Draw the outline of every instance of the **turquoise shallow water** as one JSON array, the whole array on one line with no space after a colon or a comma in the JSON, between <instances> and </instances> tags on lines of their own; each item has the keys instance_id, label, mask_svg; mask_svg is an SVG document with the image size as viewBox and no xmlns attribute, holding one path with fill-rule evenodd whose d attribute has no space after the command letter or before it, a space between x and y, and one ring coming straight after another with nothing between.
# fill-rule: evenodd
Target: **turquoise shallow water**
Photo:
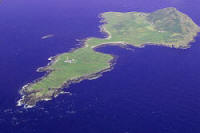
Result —
<instances>
[{"instance_id":1,"label":"turquoise shallow water","mask_svg":"<svg viewBox=\"0 0 200 133\"><path fill-rule=\"evenodd\" d=\"M20 97L18 91L25 84L45 74L34 72L38 67L45 66L48 62L48 57L64 52L68 51L79 43L76 39L83 39L90 36L103 37L98 28L99 24L98 14L107 11L139 11L150 12L162 8L172 6L189 15L196 23L200 25L199 16L199 2L196 0L154 0L150 1L144 0L128 0L118 1L110 0L106 1L78 0L72 1L56 0L51 0L41 1L37 0L31 1L14 1L8 0L1 3L0 12L1 17L0 26L1 35L0 40L0 75L0 131L3 133L72 133L173 133L198 133L200 130L200 87L200 71L199 73L200 63L199 59L200 53L200 37L198 36L190 49L182 50L164 47L150 46L141 49L135 48L131 51L116 47L104 47L97 50L107 53L111 53L119 56L117 63L112 71L103 74L103 77L91 81L87 80L80 83L72 85L68 90L72 93L72 96L62 95L52 101L39 103L37 107L32 109L27 110L15 106L17 101ZM41 36L54 33L55 37L44 40L40 40Z\"/></svg>"}]
</instances>

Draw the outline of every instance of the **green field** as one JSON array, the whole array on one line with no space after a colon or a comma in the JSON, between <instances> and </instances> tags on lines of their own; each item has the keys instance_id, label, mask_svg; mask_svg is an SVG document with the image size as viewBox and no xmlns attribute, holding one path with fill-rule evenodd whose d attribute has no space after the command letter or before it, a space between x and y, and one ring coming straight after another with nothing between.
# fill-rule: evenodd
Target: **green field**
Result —
<instances>
[{"instance_id":1,"label":"green field","mask_svg":"<svg viewBox=\"0 0 200 133\"><path fill-rule=\"evenodd\" d=\"M23 97L19 102L20 105L24 104L26 106L34 106L38 101L50 99L58 94L64 85L68 85L74 81L81 80L93 77L98 76L97 73L107 70L112 66L111 61L115 58L111 55L102 53L95 51L95 47L96 48L104 44L127 45L127 44L132 45L136 47L141 47L148 44L155 45L161 45L170 47L181 48L189 48L189 42L193 41L194 38L200 30L200 28L186 15L180 12L174 8L164 8L166 9L159 10L152 13L148 13L130 12L125 13L115 12L108 12L101 14L102 21L101 30L110 35L106 38L98 38L92 37L85 40L82 47L70 52L63 53L55 57L54 58L49 65L43 68L42 67L43 71L47 71L49 73L47 75L36 81L27 85L21 89L21 93Z\"/></svg>"}]
</instances>

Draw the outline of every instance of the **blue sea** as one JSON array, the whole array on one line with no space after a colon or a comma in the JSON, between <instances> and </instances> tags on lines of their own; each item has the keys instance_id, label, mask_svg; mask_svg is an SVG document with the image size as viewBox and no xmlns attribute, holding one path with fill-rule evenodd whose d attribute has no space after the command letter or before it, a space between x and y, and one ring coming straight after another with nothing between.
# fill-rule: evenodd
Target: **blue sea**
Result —
<instances>
[{"instance_id":1,"label":"blue sea","mask_svg":"<svg viewBox=\"0 0 200 133\"><path fill-rule=\"evenodd\" d=\"M200 26L200 0L86 0L2 0L0 4L0 110L0 133L200 133L200 35L197 36L189 49L179 49L156 46L147 46L144 48L139 48L131 47L132 51L115 46L110 46L99 48L98 51L111 54L118 56L117 62L112 71L104 73L102 77L94 80L85 80L80 83L72 85L64 90L71 92L73 95L62 95L48 102L40 102L35 108L29 109L25 109L15 106L20 97L19 92L22 86L46 74L36 72L36 68L47 65L49 57L68 51L79 46L79 40L89 37L105 37L105 34L100 33L98 26L100 25L98 15L103 12L112 11L126 12L131 11L151 12L166 7L174 7L190 16ZM46 39L41 39L41 37L48 34L54 34L54 37Z\"/></svg>"}]
</instances>

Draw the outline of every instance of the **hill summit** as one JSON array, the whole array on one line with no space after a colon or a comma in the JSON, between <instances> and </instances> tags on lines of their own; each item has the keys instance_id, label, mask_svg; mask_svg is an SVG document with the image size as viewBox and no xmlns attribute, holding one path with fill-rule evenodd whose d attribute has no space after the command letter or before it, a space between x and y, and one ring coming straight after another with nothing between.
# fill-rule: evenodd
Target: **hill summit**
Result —
<instances>
[{"instance_id":1,"label":"hill summit","mask_svg":"<svg viewBox=\"0 0 200 133\"><path fill-rule=\"evenodd\" d=\"M149 15L148 14L147 20L151 22L154 26L155 24L156 29L162 31L166 31L174 33L178 33L187 34L192 32L195 33L199 31L200 31L200 28L193 22L191 18L177 10L176 8L170 7L169 8L165 8L160 10L158 10L154 12Z\"/></svg>"}]
</instances>

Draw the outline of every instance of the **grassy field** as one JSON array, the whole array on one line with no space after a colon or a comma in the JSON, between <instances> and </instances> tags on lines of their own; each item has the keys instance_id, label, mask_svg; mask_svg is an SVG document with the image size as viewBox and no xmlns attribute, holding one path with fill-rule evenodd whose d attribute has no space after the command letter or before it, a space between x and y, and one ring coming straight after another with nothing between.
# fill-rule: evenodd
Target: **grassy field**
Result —
<instances>
[{"instance_id":1,"label":"grassy field","mask_svg":"<svg viewBox=\"0 0 200 133\"><path fill-rule=\"evenodd\" d=\"M58 55L50 64L43 69L49 72L48 74L39 80L29 84L24 87L21 92L24 97L19 101L20 105L25 104L26 106L30 106L34 105L39 101L47 99L50 99L57 94L58 89L62 88L64 84L69 83L71 81L79 79L84 79L89 76L110 68L111 64L110 62L113 58L113 56L95 51L94 49L104 44L120 44L125 45L129 44L136 47L140 47L146 44L162 45L171 47L182 48L187 48L189 44L197 34L200 30L200 28L186 15L178 11L174 8L166 8L152 13L148 13L130 12L126 13L114 12L106 12L101 15L103 24L100 29L110 35L106 38L89 38L84 42L83 47L77 49L73 51Z\"/></svg>"}]
</instances>

